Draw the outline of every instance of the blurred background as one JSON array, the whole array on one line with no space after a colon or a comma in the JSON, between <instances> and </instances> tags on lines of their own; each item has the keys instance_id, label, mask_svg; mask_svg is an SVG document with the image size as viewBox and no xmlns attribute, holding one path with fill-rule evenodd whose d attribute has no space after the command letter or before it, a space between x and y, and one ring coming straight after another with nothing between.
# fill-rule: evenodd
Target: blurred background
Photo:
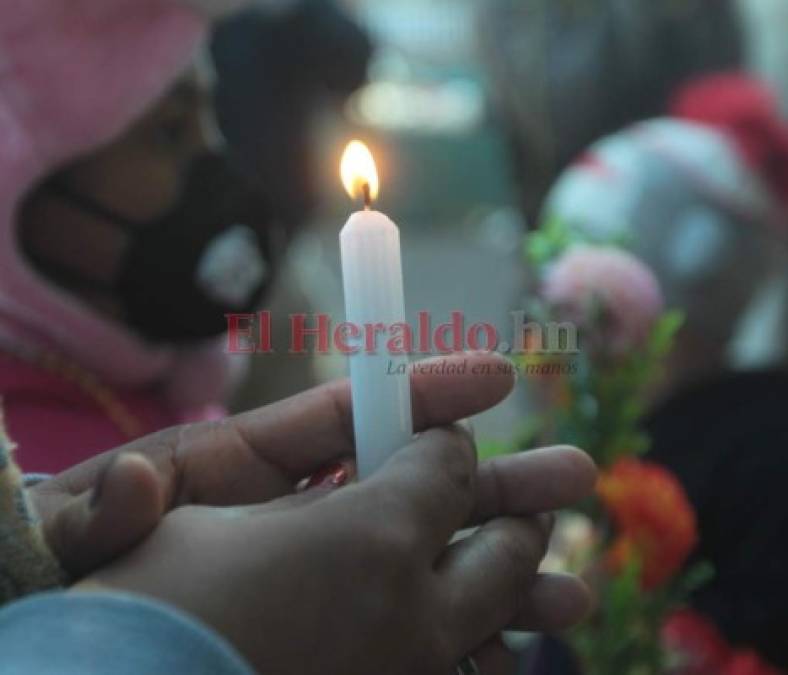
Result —
<instances>
[{"instance_id":1,"label":"blurred background","mask_svg":"<svg viewBox=\"0 0 788 675\"><path fill-rule=\"evenodd\" d=\"M480 3L466 0L382 2L344 2L343 9L373 42L365 72L369 80L340 105L322 105L310 116L308 128L316 149L307 168L317 189L317 206L293 246L271 311L279 318L278 355L255 358L253 376L235 403L241 409L300 391L315 383L346 374L346 359L338 355L296 358L286 354L288 313L318 311L344 317L339 257L338 234L350 212L359 206L349 200L339 180L339 162L346 143L353 138L363 139L373 150L380 169L382 186L379 208L391 216L401 228L409 320L415 325L417 311L431 311L437 322L449 319L452 310L463 309L471 322L484 320L508 327L510 311L518 306L523 280L521 242L526 223L516 208L518 197L502 131L491 115L485 88L486 78L478 53L477 16ZM488 435L510 434L514 421L521 414L516 405L490 413L481 423ZM358 52L359 61L368 58L363 49Z\"/></svg>"},{"instance_id":2,"label":"blurred background","mask_svg":"<svg viewBox=\"0 0 788 675\"><path fill-rule=\"evenodd\" d=\"M349 139L358 137L371 145L383 177L380 207L401 226L409 321L422 309L442 318L461 305L469 318L508 326L510 310L520 308L527 270L523 264L522 237L539 217L545 195L558 174L592 142L634 121L664 114L672 91L690 77L709 71L742 67L757 70L785 96L783 40L776 27L786 25L784 4L777 0L660 2L649 6L623 1L559 0L555 2L508 0L304 0L275 15L257 12L258 28L251 28L254 11L220 28L217 46L220 75L220 113L226 134L245 160L277 194L289 194L287 207L301 223L271 307L276 317L317 310L343 316L337 236L353 205L339 184L338 167L342 150ZM276 321L278 355L255 358L252 376L233 404L239 409L279 399L346 372L344 358L334 356L294 358L286 353L287 321ZM478 422L485 437L507 436L522 414L524 399L519 395ZM299 51L301 66L319 74L312 82L304 73L271 66L289 50ZM266 91L243 67L257 59L271 72ZM261 124L261 106L271 116L268 93L283 100L278 124ZM299 184L281 185L282 176L296 174ZM264 55L252 53L262 41L270 45ZM241 127L254 129L244 137Z\"/></svg>"}]
</instances>

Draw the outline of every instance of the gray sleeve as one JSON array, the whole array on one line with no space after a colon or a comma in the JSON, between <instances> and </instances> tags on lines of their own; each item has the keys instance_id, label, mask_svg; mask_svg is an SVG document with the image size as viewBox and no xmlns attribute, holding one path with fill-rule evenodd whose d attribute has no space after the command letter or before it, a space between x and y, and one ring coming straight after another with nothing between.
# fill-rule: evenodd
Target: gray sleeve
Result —
<instances>
[{"instance_id":1,"label":"gray sleeve","mask_svg":"<svg viewBox=\"0 0 788 675\"><path fill-rule=\"evenodd\" d=\"M4 607L0 613L0 669L4 675L212 675L253 675L253 671L224 639L192 619L168 606L132 595L108 593L65 593L61 592L36 595Z\"/></svg>"}]
</instances>

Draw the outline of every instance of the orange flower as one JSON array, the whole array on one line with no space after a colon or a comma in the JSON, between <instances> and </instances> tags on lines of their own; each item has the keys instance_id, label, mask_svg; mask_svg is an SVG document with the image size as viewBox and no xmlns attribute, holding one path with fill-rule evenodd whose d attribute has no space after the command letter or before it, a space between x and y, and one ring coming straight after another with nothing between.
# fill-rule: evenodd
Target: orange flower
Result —
<instances>
[{"instance_id":1,"label":"orange flower","mask_svg":"<svg viewBox=\"0 0 788 675\"><path fill-rule=\"evenodd\" d=\"M608 554L608 563L615 572L621 571L627 564L636 561L642 566L642 583L645 589L653 589L667 582L680 570L697 541L697 526L695 513L682 487L674 475L659 465L632 459L623 459L600 477L597 491L617 527L617 536Z\"/></svg>"}]
</instances>

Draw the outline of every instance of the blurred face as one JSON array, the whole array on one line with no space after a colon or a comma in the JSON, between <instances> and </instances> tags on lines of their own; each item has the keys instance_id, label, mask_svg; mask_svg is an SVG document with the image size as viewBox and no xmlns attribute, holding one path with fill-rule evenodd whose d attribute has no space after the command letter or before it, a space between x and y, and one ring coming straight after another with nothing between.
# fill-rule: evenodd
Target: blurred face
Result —
<instances>
[{"instance_id":1,"label":"blurred face","mask_svg":"<svg viewBox=\"0 0 788 675\"><path fill-rule=\"evenodd\" d=\"M143 223L156 220L174 206L180 198L191 162L208 151L219 149L222 141L215 122L212 96L213 74L208 66L196 64L155 106L119 139L92 154L77 161L59 174L57 180L69 189L92 200L131 221ZM20 215L20 239L27 254L44 268L48 263L104 285L116 280L121 259L128 243L128 234L103 219L77 208L52 193L46 183L29 197ZM104 313L118 317L122 311L109 292L70 282L68 275L49 274L56 283L77 294Z\"/></svg>"}]
</instances>

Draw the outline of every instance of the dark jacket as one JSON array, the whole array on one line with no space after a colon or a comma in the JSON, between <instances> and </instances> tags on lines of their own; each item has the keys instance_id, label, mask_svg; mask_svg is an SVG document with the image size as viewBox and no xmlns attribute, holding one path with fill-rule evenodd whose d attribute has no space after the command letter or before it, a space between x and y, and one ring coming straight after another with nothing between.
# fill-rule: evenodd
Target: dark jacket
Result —
<instances>
[{"instance_id":1,"label":"dark jacket","mask_svg":"<svg viewBox=\"0 0 788 675\"><path fill-rule=\"evenodd\" d=\"M695 558L711 561L715 568L715 578L693 597L693 606L713 619L733 644L754 647L777 666L788 667L788 581L785 574L788 569L788 373L774 371L725 375L680 392L652 414L645 425L654 442L649 457L670 468L679 476L699 516L700 542Z\"/></svg>"}]
</instances>

